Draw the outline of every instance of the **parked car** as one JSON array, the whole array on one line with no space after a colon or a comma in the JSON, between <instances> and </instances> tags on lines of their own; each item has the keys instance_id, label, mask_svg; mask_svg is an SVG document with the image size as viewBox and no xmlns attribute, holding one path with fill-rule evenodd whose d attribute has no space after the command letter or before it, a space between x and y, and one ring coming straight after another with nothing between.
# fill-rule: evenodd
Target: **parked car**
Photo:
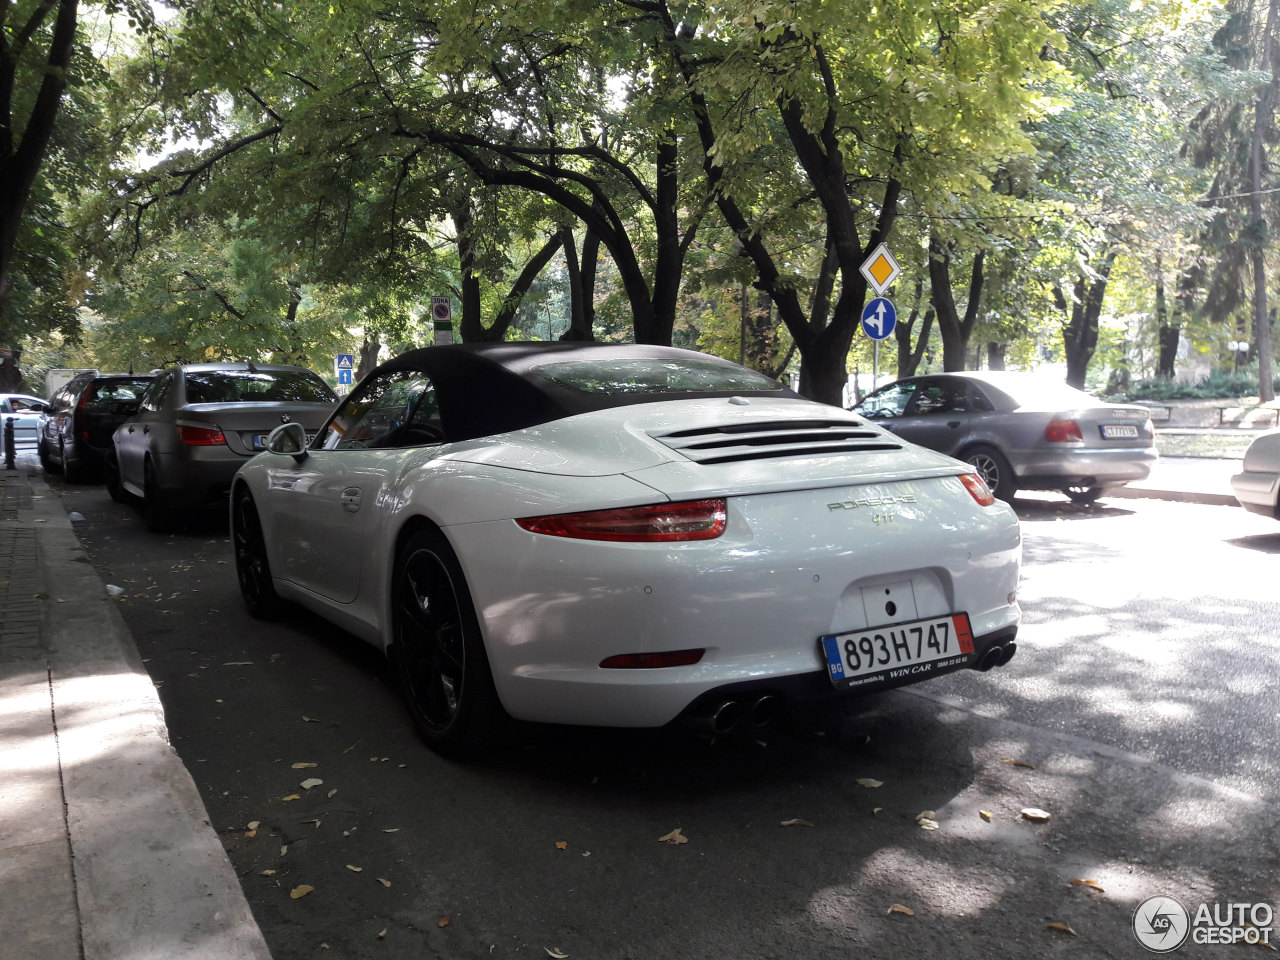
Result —
<instances>
[{"instance_id":1,"label":"parked car","mask_svg":"<svg viewBox=\"0 0 1280 960\"><path fill-rule=\"evenodd\" d=\"M785 705L896 687L964 668L990 669L1013 656L1020 614L1016 599L1021 547L1017 518L965 464L903 441L847 411L801 399L772 379L727 361L689 351L651 346L505 343L431 346L393 358L365 378L309 443L300 425L279 426L235 478L231 506L232 537L241 592L251 614L270 617L294 600L383 650L390 658L420 736L440 751L464 755L495 739L507 718L567 724L654 727L685 718L721 733L765 724Z\"/></svg>"},{"instance_id":2,"label":"parked car","mask_svg":"<svg viewBox=\"0 0 1280 960\"><path fill-rule=\"evenodd\" d=\"M1230 481L1234 495L1243 507L1252 512L1280 519L1280 428L1260 435L1252 441L1246 451L1242 467L1242 472L1233 476Z\"/></svg>"},{"instance_id":3,"label":"parked car","mask_svg":"<svg viewBox=\"0 0 1280 960\"><path fill-rule=\"evenodd\" d=\"M140 397L154 378L154 374L102 374L87 371L74 377L53 393L49 401L48 409L40 420L37 444L39 459L46 472L61 471L68 483L76 483L99 473L116 427L136 412Z\"/></svg>"},{"instance_id":4,"label":"parked car","mask_svg":"<svg viewBox=\"0 0 1280 960\"><path fill-rule=\"evenodd\" d=\"M329 417L337 397L315 372L297 366L209 363L170 368L159 372L140 398L137 412L115 430L104 464L107 488L116 501L140 498L149 528L158 532L167 530L186 513L212 506L224 507L236 469L261 449L266 435L280 423L295 422L313 432Z\"/></svg>"},{"instance_id":5,"label":"parked car","mask_svg":"<svg viewBox=\"0 0 1280 960\"><path fill-rule=\"evenodd\" d=\"M36 397L23 394L0 394L0 431L10 418L14 421L14 443L34 443L37 439L39 419L46 409L46 402Z\"/></svg>"},{"instance_id":6,"label":"parked car","mask_svg":"<svg viewBox=\"0 0 1280 960\"><path fill-rule=\"evenodd\" d=\"M874 391L852 409L905 439L971 463L997 497L1010 501L1018 490L1060 490L1077 503L1093 503L1109 489L1146 478L1158 456L1148 409L1140 406L1108 403L1068 386L1025 372L963 372L906 378Z\"/></svg>"}]
</instances>

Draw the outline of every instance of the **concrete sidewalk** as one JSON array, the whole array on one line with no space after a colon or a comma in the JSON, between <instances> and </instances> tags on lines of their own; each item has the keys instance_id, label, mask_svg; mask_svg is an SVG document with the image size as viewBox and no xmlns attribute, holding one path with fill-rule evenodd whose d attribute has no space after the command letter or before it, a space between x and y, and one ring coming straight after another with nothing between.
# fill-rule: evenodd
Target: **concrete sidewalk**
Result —
<instances>
[{"instance_id":1,"label":"concrete sidewalk","mask_svg":"<svg viewBox=\"0 0 1280 960\"><path fill-rule=\"evenodd\" d=\"M178 958L269 960L270 955L192 779L169 743L162 707L128 630L75 536L66 513L49 491L33 452L21 450L14 470L0 470L0 801L0 951L7 960L171 960Z\"/></svg>"},{"instance_id":2,"label":"concrete sidewalk","mask_svg":"<svg viewBox=\"0 0 1280 960\"><path fill-rule=\"evenodd\" d=\"M47 487L33 450L21 449L15 470L0 470L0 816L0 940L6 960L200 960L269 959L269 952L190 776L169 743L161 703L125 625L74 534L68 516ZM1241 468L1238 460L1163 458L1146 479L1108 495L1234 505L1228 478Z\"/></svg>"}]
</instances>

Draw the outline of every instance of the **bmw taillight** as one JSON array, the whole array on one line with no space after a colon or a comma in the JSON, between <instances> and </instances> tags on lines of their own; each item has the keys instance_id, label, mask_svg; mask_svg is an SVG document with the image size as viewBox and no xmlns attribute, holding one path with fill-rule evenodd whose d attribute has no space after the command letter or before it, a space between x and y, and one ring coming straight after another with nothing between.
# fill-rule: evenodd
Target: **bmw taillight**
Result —
<instances>
[{"instance_id":1,"label":"bmw taillight","mask_svg":"<svg viewBox=\"0 0 1280 960\"><path fill-rule=\"evenodd\" d=\"M178 435L184 444L198 446L226 445L226 440L221 430L216 427L200 426L188 424L177 424Z\"/></svg>"},{"instance_id":2,"label":"bmw taillight","mask_svg":"<svg viewBox=\"0 0 1280 960\"><path fill-rule=\"evenodd\" d=\"M515 520L526 531L546 535L577 539L619 542L672 542L716 539L724 532L727 522L727 508L725 499L702 500L522 518Z\"/></svg>"},{"instance_id":3,"label":"bmw taillight","mask_svg":"<svg viewBox=\"0 0 1280 960\"><path fill-rule=\"evenodd\" d=\"M1049 442L1062 442L1083 441L1083 437L1078 423L1074 419L1052 420L1045 428L1045 440Z\"/></svg>"},{"instance_id":4,"label":"bmw taillight","mask_svg":"<svg viewBox=\"0 0 1280 960\"><path fill-rule=\"evenodd\" d=\"M959 475L961 482L976 502L982 506L989 506L995 503L995 498L987 485L979 475L975 473Z\"/></svg>"}]
</instances>

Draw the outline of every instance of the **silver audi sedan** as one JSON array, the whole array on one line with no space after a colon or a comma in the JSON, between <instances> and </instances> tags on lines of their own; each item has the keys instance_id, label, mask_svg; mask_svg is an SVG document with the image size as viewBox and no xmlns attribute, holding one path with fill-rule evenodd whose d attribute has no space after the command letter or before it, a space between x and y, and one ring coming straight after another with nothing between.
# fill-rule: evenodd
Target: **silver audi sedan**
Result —
<instances>
[{"instance_id":1,"label":"silver audi sedan","mask_svg":"<svg viewBox=\"0 0 1280 960\"><path fill-rule=\"evenodd\" d=\"M1039 374L1012 372L961 372L906 378L876 390L852 409L905 439L972 464L996 496L1008 501L1020 490L1059 490L1078 503L1093 503L1109 489L1146 478L1158 456L1148 411L1142 406L1109 403Z\"/></svg>"}]
</instances>

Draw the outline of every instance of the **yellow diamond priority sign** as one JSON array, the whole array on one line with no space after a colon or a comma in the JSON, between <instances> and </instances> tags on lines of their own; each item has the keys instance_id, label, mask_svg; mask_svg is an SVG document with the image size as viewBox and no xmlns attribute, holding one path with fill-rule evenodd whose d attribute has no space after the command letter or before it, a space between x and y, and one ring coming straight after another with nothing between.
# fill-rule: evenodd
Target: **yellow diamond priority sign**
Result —
<instances>
[{"instance_id":1,"label":"yellow diamond priority sign","mask_svg":"<svg viewBox=\"0 0 1280 960\"><path fill-rule=\"evenodd\" d=\"M881 242L861 265L860 271L875 291L878 296L882 295L900 274L901 270L899 265L890 253L886 245Z\"/></svg>"}]
</instances>

